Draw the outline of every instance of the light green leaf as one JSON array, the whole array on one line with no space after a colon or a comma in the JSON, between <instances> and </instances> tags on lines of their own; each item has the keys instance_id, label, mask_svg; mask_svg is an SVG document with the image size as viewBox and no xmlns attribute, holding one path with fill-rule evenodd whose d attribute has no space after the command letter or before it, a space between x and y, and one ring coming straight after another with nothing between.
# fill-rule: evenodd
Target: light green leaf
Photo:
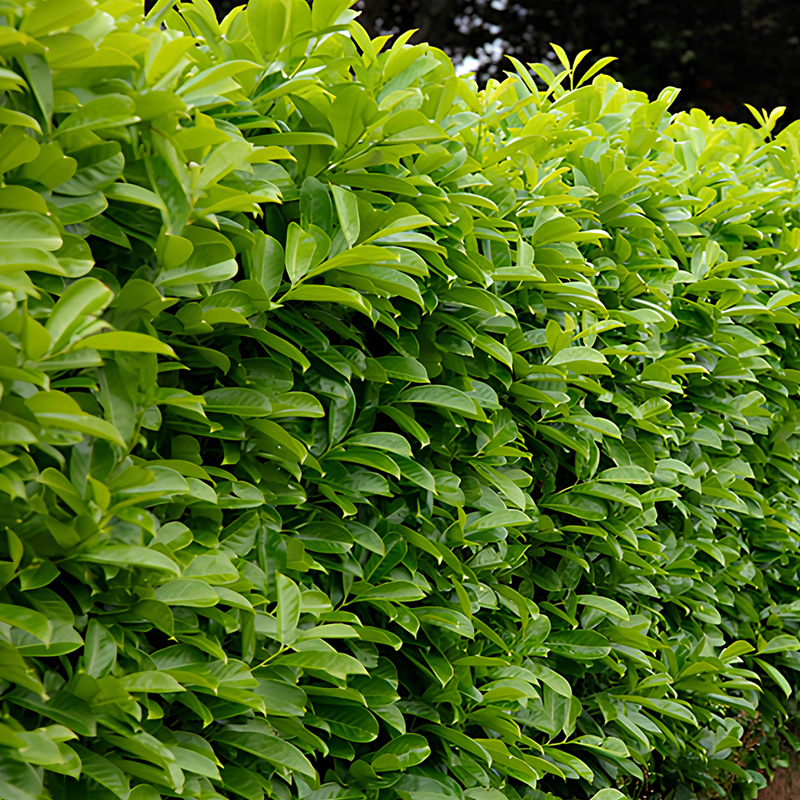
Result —
<instances>
[{"instance_id":1,"label":"light green leaf","mask_svg":"<svg viewBox=\"0 0 800 800\"><path fill-rule=\"evenodd\" d=\"M572 346L563 349L554 355L546 362L548 366L562 366L580 374L610 375L611 371L606 366L607 360L602 354L593 348L582 346Z\"/></svg>"},{"instance_id":2,"label":"light green leaf","mask_svg":"<svg viewBox=\"0 0 800 800\"><path fill-rule=\"evenodd\" d=\"M57 352L63 348L77 329L86 322L86 317L100 312L110 303L113 294L109 287L92 277L84 277L70 285L62 295L45 323L45 327L53 342L52 351ZM0 217L0 226L3 218Z\"/></svg>"},{"instance_id":3,"label":"light green leaf","mask_svg":"<svg viewBox=\"0 0 800 800\"><path fill-rule=\"evenodd\" d=\"M426 595L417 585L407 581L389 581L389 582L374 586L359 584L354 585L353 591L359 601L366 600L391 600L407 602L421 599Z\"/></svg>"},{"instance_id":4,"label":"light green leaf","mask_svg":"<svg viewBox=\"0 0 800 800\"><path fill-rule=\"evenodd\" d=\"M294 288L282 297L280 302L284 303L291 300L296 301L304 301L316 303L329 303L338 304L354 308L367 316L371 316L372 308L368 301L357 292L350 289L318 285L305 285Z\"/></svg>"},{"instance_id":5,"label":"light green leaf","mask_svg":"<svg viewBox=\"0 0 800 800\"><path fill-rule=\"evenodd\" d=\"M131 673L125 676L122 682L123 687L130 692L158 693L171 692L182 692L186 689L172 677L164 672L151 670L141 672Z\"/></svg>"},{"instance_id":6,"label":"light green leaf","mask_svg":"<svg viewBox=\"0 0 800 800\"><path fill-rule=\"evenodd\" d=\"M117 94L109 94L86 103L77 111L71 114L59 124L56 136L60 136L79 130L89 131L104 128L127 126L140 120L135 114L135 104L128 96Z\"/></svg>"},{"instance_id":7,"label":"light green leaf","mask_svg":"<svg viewBox=\"0 0 800 800\"><path fill-rule=\"evenodd\" d=\"M77 343L72 349L90 348L98 350L121 351L147 353L155 353L173 357L177 357L173 349L153 336L127 331L114 331L90 336Z\"/></svg>"},{"instance_id":8,"label":"light green leaf","mask_svg":"<svg viewBox=\"0 0 800 800\"><path fill-rule=\"evenodd\" d=\"M90 619L85 636L84 659L84 668L91 677L99 679L105 676L116 662L117 652L116 642L106 628L96 619Z\"/></svg>"},{"instance_id":9,"label":"light green leaf","mask_svg":"<svg viewBox=\"0 0 800 800\"><path fill-rule=\"evenodd\" d=\"M41 613L25 607L6 603L0 603L0 622L25 630L43 641L49 643L53 628L51 622Z\"/></svg>"},{"instance_id":10,"label":"light green leaf","mask_svg":"<svg viewBox=\"0 0 800 800\"><path fill-rule=\"evenodd\" d=\"M277 580L278 601L276 615L278 628L279 640L284 644L292 641L295 637L297 626L299 621L301 605L301 596L300 591L294 581L279 572Z\"/></svg>"},{"instance_id":11,"label":"light green leaf","mask_svg":"<svg viewBox=\"0 0 800 800\"><path fill-rule=\"evenodd\" d=\"M482 415L478 413L475 403L461 391L451 386L437 385L435 386L422 386L406 389L397 396L397 402L405 402L415 404L431 405L454 411L459 414L469 419L481 419Z\"/></svg>"},{"instance_id":12,"label":"light green leaf","mask_svg":"<svg viewBox=\"0 0 800 800\"><path fill-rule=\"evenodd\" d=\"M82 773L89 776L122 800L128 798L130 790L129 779L119 767L103 756L97 754L78 744L73 744L72 747L81 759Z\"/></svg>"},{"instance_id":13,"label":"light green leaf","mask_svg":"<svg viewBox=\"0 0 800 800\"><path fill-rule=\"evenodd\" d=\"M179 575L178 565L166 556L154 550L134 545L105 545L73 557L76 561L110 565L124 568L139 567Z\"/></svg>"},{"instance_id":14,"label":"light green leaf","mask_svg":"<svg viewBox=\"0 0 800 800\"><path fill-rule=\"evenodd\" d=\"M259 417L268 416L273 408L267 396L254 389L238 388L231 387L211 390L203 395L205 402L205 411L223 413L246 417Z\"/></svg>"},{"instance_id":15,"label":"light green leaf","mask_svg":"<svg viewBox=\"0 0 800 800\"><path fill-rule=\"evenodd\" d=\"M334 704L320 703L315 702L315 713L327 722L333 734L349 741L364 743L374 741L377 737L380 729L377 721L370 711L360 706L341 703Z\"/></svg>"},{"instance_id":16,"label":"light green leaf","mask_svg":"<svg viewBox=\"0 0 800 800\"><path fill-rule=\"evenodd\" d=\"M331 188L335 205L342 231L348 244L352 247L358 239L360 232L360 221L355 193L336 185L331 185Z\"/></svg>"},{"instance_id":17,"label":"light green leaf","mask_svg":"<svg viewBox=\"0 0 800 800\"><path fill-rule=\"evenodd\" d=\"M391 433L379 433L376 432L358 435L349 439L344 444L353 445L360 445L366 447L370 447L405 456L412 457L412 451L407 439L399 434Z\"/></svg>"},{"instance_id":18,"label":"light green leaf","mask_svg":"<svg viewBox=\"0 0 800 800\"><path fill-rule=\"evenodd\" d=\"M206 608L216 606L219 601L219 594L209 584L202 580L187 578L181 578L164 583L156 589L154 596L156 600L169 605Z\"/></svg>"},{"instance_id":19,"label":"light green leaf","mask_svg":"<svg viewBox=\"0 0 800 800\"><path fill-rule=\"evenodd\" d=\"M266 720L254 720L246 724L240 725L230 725L219 735L219 739L239 749L253 754L278 767L307 776L314 782L317 778L317 773L307 758L295 746L271 733Z\"/></svg>"},{"instance_id":20,"label":"light green leaf","mask_svg":"<svg viewBox=\"0 0 800 800\"><path fill-rule=\"evenodd\" d=\"M604 611L612 616L625 620L629 620L629 615L625 608L619 603L609 598L595 595L577 595L577 603Z\"/></svg>"},{"instance_id":21,"label":"light green leaf","mask_svg":"<svg viewBox=\"0 0 800 800\"><path fill-rule=\"evenodd\" d=\"M779 634L764 644L758 647L758 651L759 655L763 655L771 653L776 653L800 650L800 643L796 637L788 634Z\"/></svg>"},{"instance_id":22,"label":"light green leaf","mask_svg":"<svg viewBox=\"0 0 800 800\"><path fill-rule=\"evenodd\" d=\"M629 484L652 484L653 480L650 474L644 468L633 465L631 466L622 466L609 468L599 473L597 477L601 481L622 483Z\"/></svg>"},{"instance_id":23,"label":"light green leaf","mask_svg":"<svg viewBox=\"0 0 800 800\"><path fill-rule=\"evenodd\" d=\"M394 739L379 750L372 759L371 766L376 772L402 770L418 765L427 759L431 752L427 740L421 735L412 733L402 735Z\"/></svg>"},{"instance_id":24,"label":"light green leaf","mask_svg":"<svg viewBox=\"0 0 800 800\"><path fill-rule=\"evenodd\" d=\"M591 800L624 800L625 796L621 791L611 788L605 788L596 793L592 796Z\"/></svg>"},{"instance_id":25,"label":"light green leaf","mask_svg":"<svg viewBox=\"0 0 800 800\"><path fill-rule=\"evenodd\" d=\"M50 251L58 250L62 246L63 242L54 223L46 217L40 214L29 212L19 212L15 213L0 213L0 243L4 248L8 246L17 246L34 247L41 250Z\"/></svg>"},{"instance_id":26,"label":"light green leaf","mask_svg":"<svg viewBox=\"0 0 800 800\"><path fill-rule=\"evenodd\" d=\"M272 298L278 289L283 278L284 272L285 257L283 248L277 240L259 231L255 234L255 242L245 256L248 277L260 283L269 298Z\"/></svg>"}]
</instances>

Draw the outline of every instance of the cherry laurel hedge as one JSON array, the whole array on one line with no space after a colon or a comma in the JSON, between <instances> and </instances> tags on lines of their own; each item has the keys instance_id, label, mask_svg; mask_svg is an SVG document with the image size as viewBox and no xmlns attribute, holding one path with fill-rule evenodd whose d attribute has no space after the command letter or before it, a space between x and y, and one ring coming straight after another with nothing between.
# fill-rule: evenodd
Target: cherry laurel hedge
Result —
<instances>
[{"instance_id":1,"label":"cherry laurel hedge","mask_svg":"<svg viewBox=\"0 0 800 800\"><path fill-rule=\"evenodd\" d=\"M777 114L758 115L760 128L668 111L675 89L652 101L590 68L523 66L481 91L433 47L367 37L346 0L252 0L219 23L208 0L158 2L147 18L133 0L0 0L0 796L5 800L263 800L471 800L755 797L779 752L776 742L800 681L800 436L800 317L800 125L770 136Z\"/></svg>"}]
</instances>

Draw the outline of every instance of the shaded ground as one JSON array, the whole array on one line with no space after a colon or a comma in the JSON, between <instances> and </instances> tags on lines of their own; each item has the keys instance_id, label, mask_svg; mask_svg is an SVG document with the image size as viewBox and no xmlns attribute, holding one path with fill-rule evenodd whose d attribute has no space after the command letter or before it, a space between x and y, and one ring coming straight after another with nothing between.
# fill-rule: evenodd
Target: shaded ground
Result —
<instances>
[{"instance_id":1,"label":"shaded ground","mask_svg":"<svg viewBox=\"0 0 800 800\"><path fill-rule=\"evenodd\" d=\"M795 770L780 768L776 772L773 780L770 785L761 791L758 795L758 800L800 800L800 774Z\"/></svg>"}]
</instances>

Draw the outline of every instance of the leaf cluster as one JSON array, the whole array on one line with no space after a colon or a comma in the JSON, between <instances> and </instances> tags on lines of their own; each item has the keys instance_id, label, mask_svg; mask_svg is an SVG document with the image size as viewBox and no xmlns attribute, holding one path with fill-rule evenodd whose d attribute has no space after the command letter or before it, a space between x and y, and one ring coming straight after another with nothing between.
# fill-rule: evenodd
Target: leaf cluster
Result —
<instances>
[{"instance_id":1,"label":"leaf cluster","mask_svg":"<svg viewBox=\"0 0 800 800\"><path fill-rule=\"evenodd\" d=\"M147 17L133 0L43 0L0 5L0 496L0 796L9 800L235 800L433 800L546 800L755 795L771 762L748 745L754 726L772 731L786 718L800 668L798 436L800 241L797 124L772 139L766 112L759 129L668 110L676 90L649 98L566 59L557 77L544 65L523 66L480 91L435 48L367 36L344 0L255 0L219 21L207 0L157 3Z\"/></svg>"}]
</instances>

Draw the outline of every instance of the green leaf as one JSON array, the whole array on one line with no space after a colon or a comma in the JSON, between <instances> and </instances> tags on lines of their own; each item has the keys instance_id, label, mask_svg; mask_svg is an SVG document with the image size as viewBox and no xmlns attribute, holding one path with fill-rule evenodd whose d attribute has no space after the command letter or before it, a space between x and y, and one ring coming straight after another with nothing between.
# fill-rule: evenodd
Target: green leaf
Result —
<instances>
[{"instance_id":1,"label":"green leaf","mask_svg":"<svg viewBox=\"0 0 800 800\"><path fill-rule=\"evenodd\" d=\"M281 298L281 302L286 302L290 300L320 303L332 303L338 305L342 305L356 309L369 317L372 313L372 308L368 301L357 292L350 289L317 285L302 285L291 290Z\"/></svg>"},{"instance_id":2,"label":"green leaf","mask_svg":"<svg viewBox=\"0 0 800 800\"><path fill-rule=\"evenodd\" d=\"M220 598L216 590L203 580L188 578L182 578L166 582L156 589L154 597L157 601L170 605L205 608L212 607L218 604Z\"/></svg>"},{"instance_id":3,"label":"green leaf","mask_svg":"<svg viewBox=\"0 0 800 800\"><path fill-rule=\"evenodd\" d=\"M116 662L117 654L117 644L107 629L96 619L91 619L87 627L84 650L84 667L88 675L97 679L105 677Z\"/></svg>"},{"instance_id":4,"label":"green leaf","mask_svg":"<svg viewBox=\"0 0 800 800\"><path fill-rule=\"evenodd\" d=\"M289 29L291 14L291 4L282 0L255 0L252 4L248 5L247 12L248 25L253 34L256 43L262 53L268 60L274 57L280 48Z\"/></svg>"},{"instance_id":5,"label":"green leaf","mask_svg":"<svg viewBox=\"0 0 800 800\"><path fill-rule=\"evenodd\" d=\"M403 734L390 742L379 750L372 759L371 766L376 772L402 770L418 765L427 759L431 752L426 739L418 734Z\"/></svg>"},{"instance_id":6,"label":"green leaf","mask_svg":"<svg viewBox=\"0 0 800 800\"><path fill-rule=\"evenodd\" d=\"M342 232L348 244L352 247L359 238L360 230L360 221L356 196L354 193L336 185L331 185L331 189Z\"/></svg>"},{"instance_id":7,"label":"green leaf","mask_svg":"<svg viewBox=\"0 0 800 800\"><path fill-rule=\"evenodd\" d=\"M646 708L661 714L665 716L684 721L696 726L698 724L696 718L689 708L682 704L674 701L647 697L623 695L614 695L619 699L638 703Z\"/></svg>"},{"instance_id":8,"label":"green leaf","mask_svg":"<svg viewBox=\"0 0 800 800\"><path fill-rule=\"evenodd\" d=\"M0 241L4 248L8 246L25 246L47 251L56 251L62 246L63 242L54 223L43 215L28 212L0 213Z\"/></svg>"},{"instance_id":9,"label":"green leaf","mask_svg":"<svg viewBox=\"0 0 800 800\"><path fill-rule=\"evenodd\" d=\"M284 133L275 133L262 136L253 137L250 141L256 144L265 145L293 146L308 145L325 145L336 146L336 140L328 134L320 132L293 131ZM284 0L278 0L279 3Z\"/></svg>"},{"instance_id":10,"label":"green leaf","mask_svg":"<svg viewBox=\"0 0 800 800\"><path fill-rule=\"evenodd\" d=\"M170 558L154 550L134 545L105 545L74 556L75 560L83 562L102 564L126 568L139 567L179 575L179 568Z\"/></svg>"},{"instance_id":11,"label":"green leaf","mask_svg":"<svg viewBox=\"0 0 800 800\"><path fill-rule=\"evenodd\" d=\"M744 641L737 641L725 648L720 655L720 660L726 663L742 655L753 651L756 648L751 644Z\"/></svg>"},{"instance_id":12,"label":"green leaf","mask_svg":"<svg viewBox=\"0 0 800 800\"><path fill-rule=\"evenodd\" d=\"M297 667L314 674L318 677L328 676L339 680L346 680L349 675L367 674L366 670L360 662L347 654L317 650L307 650L282 656L275 662L288 666Z\"/></svg>"},{"instance_id":13,"label":"green leaf","mask_svg":"<svg viewBox=\"0 0 800 800\"><path fill-rule=\"evenodd\" d=\"M98 334L87 337L76 344L72 349L90 348L98 350L118 351L148 353L155 353L173 357L177 356L171 347L152 336L126 331L117 331Z\"/></svg>"},{"instance_id":14,"label":"green leaf","mask_svg":"<svg viewBox=\"0 0 800 800\"><path fill-rule=\"evenodd\" d=\"M547 645L554 653L575 659L579 661L590 661L603 658L610 652L610 645L608 639L598 632L587 630L576 630L572 631L553 631L547 641Z\"/></svg>"},{"instance_id":15,"label":"green leaf","mask_svg":"<svg viewBox=\"0 0 800 800\"><path fill-rule=\"evenodd\" d=\"M526 524L531 522L530 518L524 512L513 510L504 509L490 512L484 515L479 515L467 524L464 531L475 533L503 526L517 526Z\"/></svg>"},{"instance_id":16,"label":"green leaf","mask_svg":"<svg viewBox=\"0 0 800 800\"><path fill-rule=\"evenodd\" d=\"M391 581L377 586L355 585L352 590L357 594L357 600L390 600L407 602L421 599L426 595L417 585L407 581Z\"/></svg>"},{"instance_id":17,"label":"green leaf","mask_svg":"<svg viewBox=\"0 0 800 800\"><path fill-rule=\"evenodd\" d=\"M270 733L265 721L256 720L243 725L229 725L218 738L222 741L239 749L253 754L278 767L307 776L313 781L317 779L316 771L300 750L290 743Z\"/></svg>"},{"instance_id":18,"label":"green leaf","mask_svg":"<svg viewBox=\"0 0 800 800\"><path fill-rule=\"evenodd\" d=\"M275 238L258 231L254 234L255 240L245 257L248 277L258 282L264 289L268 298L272 298L279 288L284 275L285 257L283 248Z\"/></svg>"},{"instance_id":19,"label":"green leaf","mask_svg":"<svg viewBox=\"0 0 800 800\"><path fill-rule=\"evenodd\" d=\"M53 628L51 622L41 613L24 607L0 602L0 622L25 630L43 641L49 643Z\"/></svg>"},{"instance_id":20,"label":"green leaf","mask_svg":"<svg viewBox=\"0 0 800 800\"><path fill-rule=\"evenodd\" d=\"M43 133L36 119L26 114L6 108L0 108L0 124L7 126L12 126L17 125L23 127L28 127L33 129L39 134Z\"/></svg>"},{"instance_id":21,"label":"green leaf","mask_svg":"<svg viewBox=\"0 0 800 800\"><path fill-rule=\"evenodd\" d=\"M77 329L84 323L87 316L99 313L110 303L114 293L106 286L94 278L86 277L75 282L63 293L47 320L45 327L53 342L52 349L55 353L64 347Z\"/></svg>"},{"instance_id":22,"label":"green leaf","mask_svg":"<svg viewBox=\"0 0 800 800\"><path fill-rule=\"evenodd\" d=\"M184 687L169 675L163 672L155 671L149 671L137 672L126 675L122 682L123 687L130 692L158 693L171 692L180 692L185 691Z\"/></svg>"},{"instance_id":23,"label":"green leaf","mask_svg":"<svg viewBox=\"0 0 800 800\"><path fill-rule=\"evenodd\" d=\"M358 705L351 705L343 703L329 704L314 702L314 709L316 714L328 723L331 733L348 741L363 743L374 741L377 737L380 729L377 721L370 711Z\"/></svg>"},{"instance_id":24,"label":"green leaf","mask_svg":"<svg viewBox=\"0 0 800 800\"><path fill-rule=\"evenodd\" d=\"M179 287L199 283L214 283L229 280L237 274L239 269L237 262L233 259L227 259L216 263L208 264L191 259L184 265L176 268L163 271L155 282L158 287Z\"/></svg>"},{"instance_id":25,"label":"green leaf","mask_svg":"<svg viewBox=\"0 0 800 800\"><path fill-rule=\"evenodd\" d=\"M139 205L144 205L161 210L166 211L166 207L163 200L154 192L150 190L135 184L125 183L115 183L104 190L104 194L108 199L121 201Z\"/></svg>"},{"instance_id":26,"label":"green leaf","mask_svg":"<svg viewBox=\"0 0 800 800\"><path fill-rule=\"evenodd\" d=\"M100 438L105 439L124 448L125 443L116 427L102 419L94 416L82 413L81 407L67 395L62 392L38 392L27 399L26 406L34 414L36 419L42 426L63 429L73 432L85 433Z\"/></svg>"},{"instance_id":27,"label":"green leaf","mask_svg":"<svg viewBox=\"0 0 800 800\"><path fill-rule=\"evenodd\" d=\"M359 445L378 449L404 456L412 457L412 450L406 438L398 434L390 433L379 433L375 432L356 436L346 440L346 444L353 445Z\"/></svg>"},{"instance_id":28,"label":"green leaf","mask_svg":"<svg viewBox=\"0 0 800 800\"><path fill-rule=\"evenodd\" d=\"M287 643L294 640L300 615L301 603L301 594L296 584L290 578L278 573L277 578L278 601L276 614L279 638L282 643Z\"/></svg>"},{"instance_id":29,"label":"green leaf","mask_svg":"<svg viewBox=\"0 0 800 800\"><path fill-rule=\"evenodd\" d=\"M406 402L414 404L431 405L451 410L469 419L481 419L482 417L472 400L459 390L449 386L436 385L430 386L413 387L405 390L397 396L397 402Z\"/></svg>"},{"instance_id":30,"label":"green leaf","mask_svg":"<svg viewBox=\"0 0 800 800\"><path fill-rule=\"evenodd\" d=\"M592 796L591 800L624 800L625 796L622 792L616 789L609 788L605 788L596 793Z\"/></svg>"},{"instance_id":31,"label":"green leaf","mask_svg":"<svg viewBox=\"0 0 800 800\"><path fill-rule=\"evenodd\" d=\"M650 474L643 468L636 466L618 466L603 471L598 474L597 478L602 481L623 483L628 484L652 484L653 480Z\"/></svg>"},{"instance_id":32,"label":"green leaf","mask_svg":"<svg viewBox=\"0 0 800 800\"><path fill-rule=\"evenodd\" d=\"M311 268L313 259L317 249L316 239L293 221L289 226L287 234L286 257L286 267L291 283L296 284Z\"/></svg>"},{"instance_id":33,"label":"green leaf","mask_svg":"<svg viewBox=\"0 0 800 800\"><path fill-rule=\"evenodd\" d=\"M587 375L591 374L602 375L610 375L611 371L605 366L608 360L599 352L590 347L580 346L571 346L559 351L546 362L548 366L563 366L579 374Z\"/></svg>"},{"instance_id":34,"label":"green leaf","mask_svg":"<svg viewBox=\"0 0 800 800\"><path fill-rule=\"evenodd\" d=\"M68 116L59 124L56 136L60 136L80 130L89 131L104 128L127 126L140 120L135 115L135 104L128 96L117 94L109 94L85 103L81 108Z\"/></svg>"},{"instance_id":35,"label":"green leaf","mask_svg":"<svg viewBox=\"0 0 800 800\"><path fill-rule=\"evenodd\" d=\"M629 620L629 615L625 608L619 603L609 598L595 595L578 595L576 599L579 604L604 611L612 616L625 620Z\"/></svg>"},{"instance_id":36,"label":"green leaf","mask_svg":"<svg viewBox=\"0 0 800 800\"><path fill-rule=\"evenodd\" d=\"M787 634L780 634L762 645L759 645L758 650L759 655L763 655L771 653L779 653L800 650L800 641L794 636Z\"/></svg>"},{"instance_id":37,"label":"green leaf","mask_svg":"<svg viewBox=\"0 0 800 800\"><path fill-rule=\"evenodd\" d=\"M332 229L332 205L329 193L323 184L313 177L308 177L302 182L300 200L301 214L308 223L313 225L329 235Z\"/></svg>"},{"instance_id":38,"label":"green leaf","mask_svg":"<svg viewBox=\"0 0 800 800\"><path fill-rule=\"evenodd\" d=\"M781 689L788 699L792 693L792 687L780 671L775 667L762 659L756 658L754 660Z\"/></svg>"},{"instance_id":39,"label":"green leaf","mask_svg":"<svg viewBox=\"0 0 800 800\"><path fill-rule=\"evenodd\" d=\"M384 356L375 360L385 372L388 377L414 382L429 383L428 374L424 366L416 359L408 357L396 356Z\"/></svg>"},{"instance_id":40,"label":"green leaf","mask_svg":"<svg viewBox=\"0 0 800 800\"><path fill-rule=\"evenodd\" d=\"M72 747L81 759L82 773L88 776L110 791L117 797L123 800L129 797L130 787L128 778L118 766L103 756L97 754L78 744L71 744Z\"/></svg>"},{"instance_id":41,"label":"green leaf","mask_svg":"<svg viewBox=\"0 0 800 800\"><path fill-rule=\"evenodd\" d=\"M421 622L451 630L460 635L470 638L474 637L474 629L470 620L463 613L450 609L432 606L428 606L423 610L416 613Z\"/></svg>"},{"instance_id":42,"label":"green leaf","mask_svg":"<svg viewBox=\"0 0 800 800\"><path fill-rule=\"evenodd\" d=\"M2 791L4 797L8 798L8 800L36 800L35 796L13 784L8 783L4 780L0 779L0 791Z\"/></svg>"},{"instance_id":43,"label":"green leaf","mask_svg":"<svg viewBox=\"0 0 800 800\"><path fill-rule=\"evenodd\" d=\"M390 249L373 245L359 245L340 253L314 267L305 277L309 278L317 276L335 269L343 270L347 273L358 275L363 275L368 278L380 280L382 273L365 272L356 268L371 266L377 264L398 264L398 258ZM397 278L392 271L391 277Z\"/></svg>"},{"instance_id":44,"label":"green leaf","mask_svg":"<svg viewBox=\"0 0 800 800\"><path fill-rule=\"evenodd\" d=\"M226 413L246 417L259 417L268 416L272 410L272 406L267 396L254 389L238 388L231 387L211 390L203 395L205 402L205 410L209 412Z\"/></svg>"},{"instance_id":45,"label":"green leaf","mask_svg":"<svg viewBox=\"0 0 800 800\"><path fill-rule=\"evenodd\" d=\"M33 37L39 37L55 31L68 29L79 24L93 15L93 7L85 0L66 0L62 3L55 0L46 0L28 14L19 29Z\"/></svg>"}]
</instances>

